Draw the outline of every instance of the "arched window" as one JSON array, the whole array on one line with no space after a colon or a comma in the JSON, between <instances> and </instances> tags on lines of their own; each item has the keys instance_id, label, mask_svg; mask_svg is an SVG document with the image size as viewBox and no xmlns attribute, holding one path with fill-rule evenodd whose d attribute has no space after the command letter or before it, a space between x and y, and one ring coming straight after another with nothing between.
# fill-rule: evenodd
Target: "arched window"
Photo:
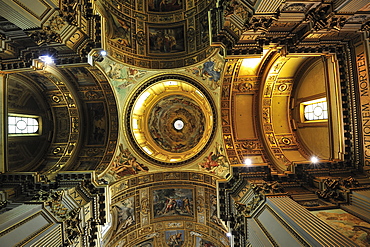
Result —
<instances>
[{"instance_id":1,"label":"arched window","mask_svg":"<svg viewBox=\"0 0 370 247\"><path fill-rule=\"evenodd\" d=\"M322 98L314 100L313 100L301 103L303 106L304 120L307 121L326 120L328 119L328 111L326 98Z\"/></svg>"},{"instance_id":2,"label":"arched window","mask_svg":"<svg viewBox=\"0 0 370 247\"><path fill-rule=\"evenodd\" d=\"M19 115L9 115L8 118L8 134L14 134L16 135L21 134L19 135L28 134L39 134L39 118L35 116Z\"/></svg>"}]
</instances>

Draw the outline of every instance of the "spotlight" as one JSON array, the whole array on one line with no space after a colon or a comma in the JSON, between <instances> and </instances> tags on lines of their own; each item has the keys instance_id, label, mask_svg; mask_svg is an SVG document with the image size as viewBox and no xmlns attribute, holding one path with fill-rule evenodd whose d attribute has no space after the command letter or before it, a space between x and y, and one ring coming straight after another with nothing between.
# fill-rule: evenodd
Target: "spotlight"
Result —
<instances>
[{"instance_id":1,"label":"spotlight","mask_svg":"<svg viewBox=\"0 0 370 247\"><path fill-rule=\"evenodd\" d=\"M227 237L231 237L232 235L232 233L231 232L227 232L226 235Z\"/></svg>"},{"instance_id":2,"label":"spotlight","mask_svg":"<svg viewBox=\"0 0 370 247\"><path fill-rule=\"evenodd\" d=\"M312 156L311 159L311 163L315 164L319 162L319 160L316 156Z\"/></svg>"},{"instance_id":3,"label":"spotlight","mask_svg":"<svg viewBox=\"0 0 370 247\"><path fill-rule=\"evenodd\" d=\"M39 59L46 64L52 64L54 61L52 57L51 56L43 55L45 56L40 56Z\"/></svg>"},{"instance_id":4,"label":"spotlight","mask_svg":"<svg viewBox=\"0 0 370 247\"><path fill-rule=\"evenodd\" d=\"M100 53L102 56L106 56L107 54L108 53L104 50L100 51Z\"/></svg>"},{"instance_id":5,"label":"spotlight","mask_svg":"<svg viewBox=\"0 0 370 247\"><path fill-rule=\"evenodd\" d=\"M244 161L244 164L248 166L252 164L252 160L248 158L247 157Z\"/></svg>"}]
</instances>

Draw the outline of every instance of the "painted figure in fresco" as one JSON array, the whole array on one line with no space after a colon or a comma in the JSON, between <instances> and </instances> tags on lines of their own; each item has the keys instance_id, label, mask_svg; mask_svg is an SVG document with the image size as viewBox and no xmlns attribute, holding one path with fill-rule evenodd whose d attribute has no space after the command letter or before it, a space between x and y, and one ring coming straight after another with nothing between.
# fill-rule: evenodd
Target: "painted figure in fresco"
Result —
<instances>
[{"instance_id":1,"label":"painted figure in fresco","mask_svg":"<svg viewBox=\"0 0 370 247\"><path fill-rule=\"evenodd\" d=\"M216 245L211 242L206 240L199 237L197 237L196 240L196 246L194 247L216 247Z\"/></svg>"},{"instance_id":2,"label":"painted figure in fresco","mask_svg":"<svg viewBox=\"0 0 370 247\"><path fill-rule=\"evenodd\" d=\"M178 10L182 8L182 1L180 0L149 0L148 3L148 7L149 11L160 12L165 12L174 11Z\"/></svg>"},{"instance_id":3,"label":"painted figure in fresco","mask_svg":"<svg viewBox=\"0 0 370 247\"><path fill-rule=\"evenodd\" d=\"M135 211L134 210L133 199L135 198L131 197L124 200L116 204L112 207L112 212L115 217L117 217L117 221L116 230L114 231L119 231L123 230L132 225L135 224L135 220L134 215Z\"/></svg>"},{"instance_id":4,"label":"painted figure in fresco","mask_svg":"<svg viewBox=\"0 0 370 247\"><path fill-rule=\"evenodd\" d=\"M190 202L189 197L188 199L187 197L183 199L183 205L185 212L186 212L191 215L192 215L192 211L190 209Z\"/></svg>"},{"instance_id":5,"label":"painted figure in fresco","mask_svg":"<svg viewBox=\"0 0 370 247\"><path fill-rule=\"evenodd\" d=\"M111 80L112 78L112 83L118 91L119 91L128 87L134 84L135 83L147 73L147 71L137 69L125 66L122 64L111 61L107 62L104 62L109 60L107 59L106 58L103 62L104 64L106 73Z\"/></svg>"},{"instance_id":6,"label":"painted figure in fresco","mask_svg":"<svg viewBox=\"0 0 370 247\"><path fill-rule=\"evenodd\" d=\"M177 233L170 236L168 242L167 241L168 246L173 247L179 247L181 246L183 241L182 240L182 233L180 232L181 233Z\"/></svg>"},{"instance_id":7,"label":"painted figure in fresco","mask_svg":"<svg viewBox=\"0 0 370 247\"><path fill-rule=\"evenodd\" d=\"M109 66L106 70L106 72L109 78L116 80L126 80L126 74L122 72L124 72L124 66L121 64L114 62L108 64Z\"/></svg>"},{"instance_id":8,"label":"painted figure in fresco","mask_svg":"<svg viewBox=\"0 0 370 247\"><path fill-rule=\"evenodd\" d=\"M147 172L148 170L149 169L145 166L137 162L135 157L128 159L123 161L122 159L117 159L113 162L112 167L111 169L119 175L121 176L133 174L137 174L138 171L142 171Z\"/></svg>"},{"instance_id":9,"label":"painted figure in fresco","mask_svg":"<svg viewBox=\"0 0 370 247\"><path fill-rule=\"evenodd\" d=\"M360 226L353 226L353 230L356 231L362 231L366 233L367 234L366 237L363 242L368 243L366 244L370 244L370 227Z\"/></svg>"},{"instance_id":10,"label":"painted figure in fresco","mask_svg":"<svg viewBox=\"0 0 370 247\"><path fill-rule=\"evenodd\" d=\"M116 19L119 25L117 25L117 32L116 32L114 37L113 38L114 40L115 38L116 42L126 47L131 47L130 27L127 21L122 20L117 18L118 19Z\"/></svg>"},{"instance_id":11,"label":"painted figure in fresco","mask_svg":"<svg viewBox=\"0 0 370 247\"><path fill-rule=\"evenodd\" d=\"M192 189L175 189L162 189L153 191L154 213L155 217L163 216L184 215L190 216L193 214L192 209L193 205L192 204Z\"/></svg>"},{"instance_id":12,"label":"painted figure in fresco","mask_svg":"<svg viewBox=\"0 0 370 247\"><path fill-rule=\"evenodd\" d=\"M175 210L176 206L176 200L171 198L169 198L167 197L168 200L164 209L164 213L168 213L170 211Z\"/></svg>"},{"instance_id":13,"label":"painted figure in fresco","mask_svg":"<svg viewBox=\"0 0 370 247\"><path fill-rule=\"evenodd\" d=\"M151 36L154 49L154 50L158 50L161 52L168 53L176 49L176 39L169 29L166 29L161 31L156 33L156 34Z\"/></svg>"},{"instance_id":14,"label":"painted figure in fresco","mask_svg":"<svg viewBox=\"0 0 370 247\"><path fill-rule=\"evenodd\" d=\"M203 247L215 247L217 246L212 243L208 241L202 239L200 242L200 246Z\"/></svg>"},{"instance_id":15,"label":"painted figure in fresco","mask_svg":"<svg viewBox=\"0 0 370 247\"><path fill-rule=\"evenodd\" d=\"M150 31L149 36L150 34L149 40L150 50L151 52L162 53L170 53L184 51L184 38L183 27L179 27L175 28L169 28L165 29L161 28L162 29L156 28L151 28Z\"/></svg>"},{"instance_id":16,"label":"painted figure in fresco","mask_svg":"<svg viewBox=\"0 0 370 247\"><path fill-rule=\"evenodd\" d=\"M163 210L162 209L164 215L170 212L177 214L179 214L179 212L185 213L191 215L192 215L192 212L190 208L190 201L187 197L182 199L180 198L175 199L166 197L168 198L167 199L165 206Z\"/></svg>"},{"instance_id":17,"label":"painted figure in fresco","mask_svg":"<svg viewBox=\"0 0 370 247\"><path fill-rule=\"evenodd\" d=\"M227 165L228 163L226 159L225 155L222 154L223 150L223 149L220 144L217 144L216 147L215 152L211 152L208 156L204 158L204 162L200 163L199 166L202 170L205 170L211 173L215 173L219 175L220 174L227 169Z\"/></svg>"},{"instance_id":18,"label":"painted figure in fresco","mask_svg":"<svg viewBox=\"0 0 370 247\"><path fill-rule=\"evenodd\" d=\"M211 170L214 166L215 167L219 166L218 162L215 160L217 160L217 156L212 152L205 158L205 162L200 165L207 170Z\"/></svg>"},{"instance_id":19,"label":"painted figure in fresco","mask_svg":"<svg viewBox=\"0 0 370 247\"><path fill-rule=\"evenodd\" d=\"M146 172L150 169L146 166L137 162L136 158L132 156L132 154L127 150L129 149L123 149L122 143L119 148L121 152L116 158L113 162L111 166L111 171L112 171L118 176L132 175L142 171L142 172Z\"/></svg>"},{"instance_id":20,"label":"painted figure in fresco","mask_svg":"<svg viewBox=\"0 0 370 247\"><path fill-rule=\"evenodd\" d=\"M127 72L128 78L132 78L132 79L136 80L140 78L147 73L146 72L146 71L134 69L132 68L128 68Z\"/></svg>"},{"instance_id":21,"label":"painted figure in fresco","mask_svg":"<svg viewBox=\"0 0 370 247\"><path fill-rule=\"evenodd\" d=\"M209 85L212 90L214 90L220 87L220 81L223 63L220 61L216 59L212 58L201 66L189 68L186 69L188 72L193 74L196 76L200 77L204 80L208 80Z\"/></svg>"},{"instance_id":22,"label":"painted figure in fresco","mask_svg":"<svg viewBox=\"0 0 370 247\"><path fill-rule=\"evenodd\" d=\"M221 71L215 69L215 62L211 60L206 62L203 65L202 75L205 77L208 77L211 81L218 82L219 80L221 75Z\"/></svg>"},{"instance_id":23,"label":"painted figure in fresco","mask_svg":"<svg viewBox=\"0 0 370 247\"><path fill-rule=\"evenodd\" d=\"M217 213L217 197L215 195L211 195L210 197L211 203L211 212L210 217L211 221L218 225L222 226L222 223L220 219L218 218Z\"/></svg>"},{"instance_id":24,"label":"painted figure in fresco","mask_svg":"<svg viewBox=\"0 0 370 247\"><path fill-rule=\"evenodd\" d=\"M176 200L176 207L183 211L184 209L184 205L183 200L179 198L179 199Z\"/></svg>"}]
</instances>

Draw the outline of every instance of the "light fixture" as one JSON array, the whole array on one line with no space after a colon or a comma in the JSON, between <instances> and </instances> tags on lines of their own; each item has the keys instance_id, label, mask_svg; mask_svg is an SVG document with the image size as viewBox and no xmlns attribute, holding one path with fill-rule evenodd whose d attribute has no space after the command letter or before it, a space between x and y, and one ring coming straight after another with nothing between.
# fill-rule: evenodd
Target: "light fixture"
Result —
<instances>
[{"instance_id":1,"label":"light fixture","mask_svg":"<svg viewBox=\"0 0 370 247\"><path fill-rule=\"evenodd\" d=\"M226 235L228 237L232 237L232 233L231 232L227 232Z\"/></svg>"},{"instance_id":2,"label":"light fixture","mask_svg":"<svg viewBox=\"0 0 370 247\"><path fill-rule=\"evenodd\" d=\"M39 56L39 59L46 64L52 64L54 61L52 57L47 55L42 55L44 56Z\"/></svg>"},{"instance_id":3,"label":"light fixture","mask_svg":"<svg viewBox=\"0 0 370 247\"><path fill-rule=\"evenodd\" d=\"M248 166L252 164L252 160L248 158L247 157L244 161L244 164Z\"/></svg>"},{"instance_id":4,"label":"light fixture","mask_svg":"<svg viewBox=\"0 0 370 247\"><path fill-rule=\"evenodd\" d=\"M100 53L102 56L106 56L107 54L108 53L104 50L101 50Z\"/></svg>"},{"instance_id":5,"label":"light fixture","mask_svg":"<svg viewBox=\"0 0 370 247\"><path fill-rule=\"evenodd\" d=\"M319 160L316 156L312 156L311 159L311 163L315 164L319 162Z\"/></svg>"}]
</instances>

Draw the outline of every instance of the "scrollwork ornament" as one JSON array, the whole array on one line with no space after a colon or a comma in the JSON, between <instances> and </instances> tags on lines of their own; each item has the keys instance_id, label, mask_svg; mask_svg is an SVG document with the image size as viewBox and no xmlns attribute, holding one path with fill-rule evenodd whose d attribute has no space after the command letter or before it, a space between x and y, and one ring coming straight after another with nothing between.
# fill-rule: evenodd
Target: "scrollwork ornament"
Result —
<instances>
[{"instance_id":1,"label":"scrollwork ornament","mask_svg":"<svg viewBox=\"0 0 370 247\"><path fill-rule=\"evenodd\" d=\"M69 24L72 25L77 26L76 12L75 9L77 5L75 1L71 0L63 0L61 4L60 12L59 16L65 21Z\"/></svg>"},{"instance_id":2,"label":"scrollwork ornament","mask_svg":"<svg viewBox=\"0 0 370 247\"><path fill-rule=\"evenodd\" d=\"M198 213L202 213L204 210L204 201L205 201L203 196L199 196L197 200L197 209Z\"/></svg>"},{"instance_id":3,"label":"scrollwork ornament","mask_svg":"<svg viewBox=\"0 0 370 247\"><path fill-rule=\"evenodd\" d=\"M53 30L60 31L65 24L64 20L59 16L57 15L53 17L49 20L49 25Z\"/></svg>"},{"instance_id":4,"label":"scrollwork ornament","mask_svg":"<svg viewBox=\"0 0 370 247\"><path fill-rule=\"evenodd\" d=\"M149 207L149 202L148 198L144 198L143 200L142 198L141 205L141 212L144 214L148 214L150 210Z\"/></svg>"},{"instance_id":5,"label":"scrollwork ornament","mask_svg":"<svg viewBox=\"0 0 370 247\"><path fill-rule=\"evenodd\" d=\"M195 30L193 28L189 28L187 34L188 43L189 42L191 43L194 42L195 38Z\"/></svg>"},{"instance_id":6,"label":"scrollwork ornament","mask_svg":"<svg viewBox=\"0 0 370 247\"><path fill-rule=\"evenodd\" d=\"M306 4L302 3L293 3L291 4L286 4L282 10L282 11L291 12L303 12L307 9Z\"/></svg>"},{"instance_id":7,"label":"scrollwork ornament","mask_svg":"<svg viewBox=\"0 0 370 247\"><path fill-rule=\"evenodd\" d=\"M90 149L86 150L86 155L90 157L95 156L99 154L99 149L95 148L88 148Z\"/></svg>"},{"instance_id":8,"label":"scrollwork ornament","mask_svg":"<svg viewBox=\"0 0 370 247\"><path fill-rule=\"evenodd\" d=\"M242 143L242 145L241 145L243 149L246 149L251 150L256 148L257 144L255 142L251 141L247 141L247 142Z\"/></svg>"},{"instance_id":9,"label":"scrollwork ornament","mask_svg":"<svg viewBox=\"0 0 370 247\"><path fill-rule=\"evenodd\" d=\"M256 18L258 17L253 17L243 25L246 27L244 27L245 31L252 30L255 32L259 31L266 32L267 32L270 27L277 19L276 17L272 17L268 18L264 17Z\"/></svg>"},{"instance_id":10,"label":"scrollwork ornament","mask_svg":"<svg viewBox=\"0 0 370 247\"><path fill-rule=\"evenodd\" d=\"M29 37L38 45L47 44L54 43L52 42L61 43L62 41L60 35L54 31L49 27L45 27L41 30L39 30L31 32L28 33Z\"/></svg>"},{"instance_id":11,"label":"scrollwork ornament","mask_svg":"<svg viewBox=\"0 0 370 247\"><path fill-rule=\"evenodd\" d=\"M281 92L283 92L287 90L289 86L286 84L284 83L278 86L278 90Z\"/></svg>"},{"instance_id":12,"label":"scrollwork ornament","mask_svg":"<svg viewBox=\"0 0 370 247\"><path fill-rule=\"evenodd\" d=\"M142 46L146 43L145 33L142 31L138 31L135 36L136 38L137 43Z\"/></svg>"},{"instance_id":13,"label":"scrollwork ornament","mask_svg":"<svg viewBox=\"0 0 370 247\"><path fill-rule=\"evenodd\" d=\"M313 29L317 31L323 30L332 31L340 31L341 29L345 24L347 20L347 18L343 16L336 16L332 10L330 5L320 5L318 8L310 10L311 11L307 14L306 21L311 21L313 24Z\"/></svg>"},{"instance_id":14,"label":"scrollwork ornament","mask_svg":"<svg viewBox=\"0 0 370 247\"><path fill-rule=\"evenodd\" d=\"M95 100L101 97L101 95L97 92L93 91L89 91L85 93L86 98L90 100Z\"/></svg>"},{"instance_id":15,"label":"scrollwork ornament","mask_svg":"<svg viewBox=\"0 0 370 247\"><path fill-rule=\"evenodd\" d=\"M248 92L252 90L253 86L251 83L245 82L247 83L240 83L238 87L238 90L241 92Z\"/></svg>"}]
</instances>

